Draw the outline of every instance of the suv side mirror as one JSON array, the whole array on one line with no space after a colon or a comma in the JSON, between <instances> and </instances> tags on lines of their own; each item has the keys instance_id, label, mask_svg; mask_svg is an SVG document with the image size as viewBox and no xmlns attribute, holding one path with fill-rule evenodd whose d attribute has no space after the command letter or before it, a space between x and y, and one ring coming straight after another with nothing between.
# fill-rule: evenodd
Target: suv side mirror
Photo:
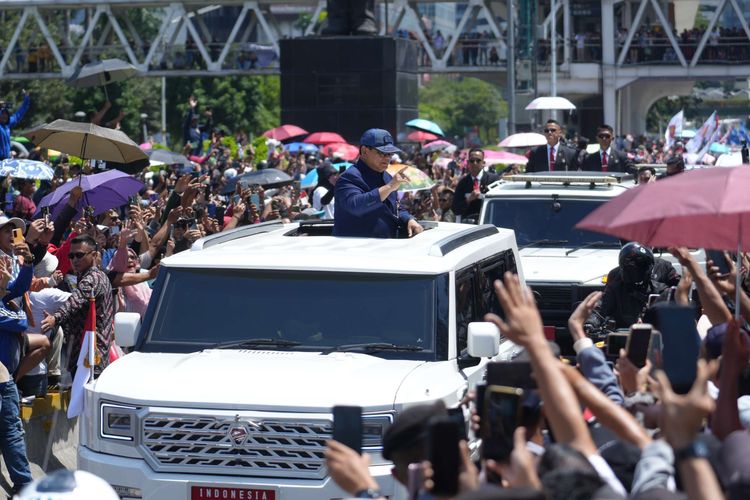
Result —
<instances>
[{"instance_id":1,"label":"suv side mirror","mask_svg":"<svg viewBox=\"0 0 750 500\"><path fill-rule=\"evenodd\" d=\"M136 343L137 337L141 327L141 319L140 314L129 312L120 312L115 315L114 327L115 333L115 341L118 346L123 347L133 347Z\"/></svg>"},{"instance_id":2,"label":"suv side mirror","mask_svg":"<svg viewBox=\"0 0 750 500\"><path fill-rule=\"evenodd\" d=\"M470 356L481 358L484 357L493 357L497 355L499 351L500 332L494 323L488 322L471 322L468 326L467 350Z\"/></svg>"}]
</instances>

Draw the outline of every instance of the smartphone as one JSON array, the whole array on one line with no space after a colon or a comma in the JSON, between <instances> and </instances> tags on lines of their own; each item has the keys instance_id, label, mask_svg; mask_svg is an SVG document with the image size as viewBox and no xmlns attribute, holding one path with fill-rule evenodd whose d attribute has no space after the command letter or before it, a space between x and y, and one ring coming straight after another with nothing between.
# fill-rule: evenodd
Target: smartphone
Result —
<instances>
[{"instance_id":1,"label":"smartphone","mask_svg":"<svg viewBox=\"0 0 750 500\"><path fill-rule=\"evenodd\" d=\"M632 325L628 337L626 347L627 357L636 367L641 368L646 365L646 360L648 356L650 348L652 329L652 325L645 323Z\"/></svg>"},{"instance_id":2,"label":"smartphone","mask_svg":"<svg viewBox=\"0 0 750 500\"><path fill-rule=\"evenodd\" d=\"M233 195L232 199L233 205L235 205L239 204L241 199L239 195Z\"/></svg>"},{"instance_id":3,"label":"smartphone","mask_svg":"<svg viewBox=\"0 0 750 500\"><path fill-rule=\"evenodd\" d=\"M47 206L42 209L42 214L43 212L45 222L45 226L49 225L50 221L50 210L49 206Z\"/></svg>"},{"instance_id":4,"label":"smartphone","mask_svg":"<svg viewBox=\"0 0 750 500\"><path fill-rule=\"evenodd\" d=\"M209 217L214 218L216 217L216 211L217 207L215 203L208 203L206 209L209 216Z\"/></svg>"},{"instance_id":5,"label":"smartphone","mask_svg":"<svg viewBox=\"0 0 750 500\"><path fill-rule=\"evenodd\" d=\"M224 221L225 207L217 206L215 212L215 218L218 220L219 224L223 225Z\"/></svg>"},{"instance_id":6,"label":"smartphone","mask_svg":"<svg viewBox=\"0 0 750 500\"><path fill-rule=\"evenodd\" d=\"M447 417L438 417L431 420L428 424L428 457L433 469L433 479L434 485L432 491L433 496L455 496L458 492L459 483L458 476L460 463L458 430L455 422Z\"/></svg>"},{"instance_id":7,"label":"smartphone","mask_svg":"<svg viewBox=\"0 0 750 500\"><path fill-rule=\"evenodd\" d=\"M14 228L12 231L13 240L13 244L16 245L24 243L25 239L24 238L23 231L19 228Z\"/></svg>"},{"instance_id":8,"label":"smartphone","mask_svg":"<svg viewBox=\"0 0 750 500\"><path fill-rule=\"evenodd\" d=\"M447 409L448 417L456 423L458 432L459 440L464 440L468 441L467 426L466 420L464 415L463 408L459 406L460 407L455 408L451 408Z\"/></svg>"},{"instance_id":9,"label":"smartphone","mask_svg":"<svg viewBox=\"0 0 750 500\"><path fill-rule=\"evenodd\" d=\"M662 296L659 294L649 294L647 302L647 308L651 308L659 299Z\"/></svg>"},{"instance_id":10,"label":"smartphone","mask_svg":"<svg viewBox=\"0 0 750 500\"><path fill-rule=\"evenodd\" d=\"M254 193L250 195L249 200L251 204L255 205L256 209L260 211L262 207L260 205L260 198L258 194Z\"/></svg>"},{"instance_id":11,"label":"smartphone","mask_svg":"<svg viewBox=\"0 0 750 500\"><path fill-rule=\"evenodd\" d=\"M705 251L706 257L706 261L711 260L714 266L718 267L719 271L722 275L728 275L730 272L729 264L727 262L725 253L723 251L706 249Z\"/></svg>"},{"instance_id":12,"label":"smartphone","mask_svg":"<svg viewBox=\"0 0 750 500\"><path fill-rule=\"evenodd\" d=\"M661 334L662 350L662 359L663 369L670 381L676 393L683 394L688 392L695 380L701 340L697 330L693 307L671 304L656 309L656 317L659 330Z\"/></svg>"},{"instance_id":13,"label":"smartphone","mask_svg":"<svg viewBox=\"0 0 750 500\"><path fill-rule=\"evenodd\" d=\"M494 385L515 387L519 387L525 389L533 389L537 388L536 382L531 375L532 370L530 362L522 362L491 362L487 364L486 380L488 385Z\"/></svg>"},{"instance_id":14,"label":"smartphone","mask_svg":"<svg viewBox=\"0 0 750 500\"><path fill-rule=\"evenodd\" d=\"M196 230L198 229L197 224L197 220L194 218L190 218L192 219L188 219L189 230Z\"/></svg>"},{"instance_id":15,"label":"smartphone","mask_svg":"<svg viewBox=\"0 0 750 500\"><path fill-rule=\"evenodd\" d=\"M154 202L158 201L159 197L159 194L157 193L153 193L149 195L149 200L150 202Z\"/></svg>"},{"instance_id":16,"label":"smartphone","mask_svg":"<svg viewBox=\"0 0 750 500\"><path fill-rule=\"evenodd\" d=\"M524 389L513 387L492 385L487 388L485 396L484 411L481 419L482 457L486 459L493 459L499 461L507 461L513 449L513 433L520 424L522 418L521 405Z\"/></svg>"},{"instance_id":17,"label":"smartphone","mask_svg":"<svg viewBox=\"0 0 750 500\"><path fill-rule=\"evenodd\" d=\"M481 417L484 413L484 407L487 385L483 383L481 384L477 384L475 388L475 397L474 401L476 413L478 415Z\"/></svg>"},{"instance_id":18,"label":"smartphone","mask_svg":"<svg viewBox=\"0 0 750 500\"><path fill-rule=\"evenodd\" d=\"M408 483L407 487L408 491L408 500L418 500L423 481L422 466L420 463L412 463L408 465Z\"/></svg>"},{"instance_id":19,"label":"smartphone","mask_svg":"<svg viewBox=\"0 0 750 500\"><path fill-rule=\"evenodd\" d=\"M614 358L619 358L620 349L625 349L627 345L629 334L625 333L610 333L606 340L606 356Z\"/></svg>"},{"instance_id":20,"label":"smartphone","mask_svg":"<svg viewBox=\"0 0 750 500\"><path fill-rule=\"evenodd\" d=\"M113 236L120 233L121 230L120 227L115 225L115 226L110 227L110 235Z\"/></svg>"},{"instance_id":21,"label":"smartphone","mask_svg":"<svg viewBox=\"0 0 750 500\"><path fill-rule=\"evenodd\" d=\"M334 406L332 411L333 413L333 439L347 446L360 454L362 453L362 436L363 432L362 415L362 408L355 406Z\"/></svg>"}]
</instances>

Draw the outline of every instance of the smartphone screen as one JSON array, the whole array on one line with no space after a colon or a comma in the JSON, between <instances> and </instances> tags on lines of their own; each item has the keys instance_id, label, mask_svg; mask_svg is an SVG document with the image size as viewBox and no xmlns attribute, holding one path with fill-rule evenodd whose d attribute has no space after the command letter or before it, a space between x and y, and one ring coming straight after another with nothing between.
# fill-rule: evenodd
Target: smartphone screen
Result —
<instances>
[{"instance_id":1,"label":"smartphone screen","mask_svg":"<svg viewBox=\"0 0 750 500\"><path fill-rule=\"evenodd\" d=\"M216 208L217 208L215 203L209 203L206 208L208 213L209 217L214 218L216 217Z\"/></svg>"},{"instance_id":2,"label":"smartphone screen","mask_svg":"<svg viewBox=\"0 0 750 500\"><path fill-rule=\"evenodd\" d=\"M458 492L458 477L460 462L458 431L456 427L456 423L447 417L433 419L428 425L428 457L434 470L433 479L434 485L431 493L436 496L455 496Z\"/></svg>"},{"instance_id":3,"label":"smartphone screen","mask_svg":"<svg viewBox=\"0 0 750 500\"><path fill-rule=\"evenodd\" d=\"M697 330L693 308L674 304L656 308L656 315L662 343L662 360L663 368L671 383L675 392L682 394L687 393L691 388L696 376L696 365L700 349L700 338Z\"/></svg>"},{"instance_id":4,"label":"smartphone screen","mask_svg":"<svg viewBox=\"0 0 750 500\"><path fill-rule=\"evenodd\" d=\"M710 260L713 261L713 265L719 268L719 272L723 275L729 274L730 271L728 263L727 263L725 254L723 251L706 249L705 251L706 255L706 261Z\"/></svg>"},{"instance_id":5,"label":"smartphone screen","mask_svg":"<svg viewBox=\"0 0 750 500\"><path fill-rule=\"evenodd\" d=\"M606 345L607 347L606 352L608 357L612 357L616 358L619 357L619 351L626 348L629 335L626 332L625 334L619 333L610 333L607 338Z\"/></svg>"},{"instance_id":6,"label":"smartphone screen","mask_svg":"<svg viewBox=\"0 0 750 500\"><path fill-rule=\"evenodd\" d=\"M626 350L628 359L638 368L644 367L648 356L651 341L652 325L644 323L642 324L636 324L632 325L628 338Z\"/></svg>"},{"instance_id":7,"label":"smartphone screen","mask_svg":"<svg viewBox=\"0 0 750 500\"><path fill-rule=\"evenodd\" d=\"M488 385L495 385L515 387L519 387L525 389L536 389L537 385L531 374L532 370L530 362L522 361L517 362L491 362L487 364L486 380Z\"/></svg>"},{"instance_id":8,"label":"smartphone screen","mask_svg":"<svg viewBox=\"0 0 750 500\"><path fill-rule=\"evenodd\" d=\"M477 384L475 388L475 398L474 402L477 415L482 416L484 415L484 406L487 384Z\"/></svg>"},{"instance_id":9,"label":"smartphone screen","mask_svg":"<svg viewBox=\"0 0 750 500\"><path fill-rule=\"evenodd\" d=\"M362 436L363 432L362 417L362 408L353 406L333 406L333 439L347 446L360 454L362 453Z\"/></svg>"},{"instance_id":10,"label":"smartphone screen","mask_svg":"<svg viewBox=\"0 0 750 500\"><path fill-rule=\"evenodd\" d=\"M260 198L258 194L254 193L250 195L249 199L251 204L255 205L256 209L260 211L261 210L260 203Z\"/></svg>"},{"instance_id":11,"label":"smartphone screen","mask_svg":"<svg viewBox=\"0 0 750 500\"><path fill-rule=\"evenodd\" d=\"M225 207L216 207L215 216L216 219L218 220L219 224L223 224L224 222Z\"/></svg>"},{"instance_id":12,"label":"smartphone screen","mask_svg":"<svg viewBox=\"0 0 750 500\"><path fill-rule=\"evenodd\" d=\"M234 195L232 198L233 205L237 205L240 201L240 196L238 195Z\"/></svg>"},{"instance_id":13,"label":"smartphone screen","mask_svg":"<svg viewBox=\"0 0 750 500\"><path fill-rule=\"evenodd\" d=\"M492 459L505 462L509 457L513 449L513 433L520 424L521 420L521 399L524 393L521 388L492 385L487 388L485 396L484 411L481 419L482 457L486 459Z\"/></svg>"}]
</instances>

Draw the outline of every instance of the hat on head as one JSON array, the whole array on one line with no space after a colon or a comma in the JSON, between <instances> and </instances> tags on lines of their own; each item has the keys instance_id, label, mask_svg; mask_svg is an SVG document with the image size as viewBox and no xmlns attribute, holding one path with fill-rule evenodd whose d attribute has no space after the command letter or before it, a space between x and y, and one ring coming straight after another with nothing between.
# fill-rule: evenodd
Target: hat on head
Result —
<instances>
[{"instance_id":1,"label":"hat on head","mask_svg":"<svg viewBox=\"0 0 750 500\"><path fill-rule=\"evenodd\" d=\"M428 421L435 416L447 416L446 406L441 399L431 404L422 404L410 407L397 416L393 423L386 431L383 440L383 447L382 456L387 460L392 460L393 453L397 451L414 445L423 439L426 435Z\"/></svg>"},{"instance_id":2,"label":"hat on head","mask_svg":"<svg viewBox=\"0 0 750 500\"><path fill-rule=\"evenodd\" d=\"M381 129L370 129L365 131L360 140L360 145L374 148L375 149L382 153L386 153L390 154L403 152L395 146L392 136L388 131Z\"/></svg>"},{"instance_id":3,"label":"hat on head","mask_svg":"<svg viewBox=\"0 0 750 500\"><path fill-rule=\"evenodd\" d=\"M39 278L50 277L54 272L57 268L58 264L58 260L56 256L55 256L50 253L46 253L42 260L34 266L33 273L34 277Z\"/></svg>"},{"instance_id":4,"label":"hat on head","mask_svg":"<svg viewBox=\"0 0 750 500\"><path fill-rule=\"evenodd\" d=\"M22 219L15 217L10 218L6 215L3 212L0 216L0 228L8 224L13 224L16 228L20 229L25 232L26 225Z\"/></svg>"}]
</instances>

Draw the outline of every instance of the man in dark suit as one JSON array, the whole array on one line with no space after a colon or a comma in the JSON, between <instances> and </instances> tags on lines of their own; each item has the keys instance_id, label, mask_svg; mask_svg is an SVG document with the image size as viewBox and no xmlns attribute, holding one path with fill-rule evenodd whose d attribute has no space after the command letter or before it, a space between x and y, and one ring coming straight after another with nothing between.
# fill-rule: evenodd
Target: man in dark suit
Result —
<instances>
[{"instance_id":1,"label":"man in dark suit","mask_svg":"<svg viewBox=\"0 0 750 500\"><path fill-rule=\"evenodd\" d=\"M467 219L472 219L476 222L480 213L482 204L482 194L487 192L487 186L501 178L498 174L485 171L484 152L481 148L473 148L469 151L468 164L469 173L460 180L456 187L453 201L452 210L456 215L461 217L461 222L467 222Z\"/></svg>"},{"instance_id":2,"label":"man in dark suit","mask_svg":"<svg viewBox=\"0 0 750 500\"><path fill-rule=\"evenodd\" d=\"M543 132L547 140L547 144L536 148L532 151L525 171L528 172L577 170L578 168L576 151L563 144L561 140L562 134L562 126L556 121L551 119L546 122Z\"/></svg>"},{"instance_id":3,"label":"man in dark suit","mask_svg":"<svg viewBox=\"0 0 750 500\"><path fill-rule=\"evenodd\" d=\"M606 124L598 127L597 132L597 141L600 147L600 152L589 154L584 160L581 166L582 170L587 171L610 172L618 172L635 173L635 168L632 162L625 153L616 149L612 145L612 141L614 137L614 132L612 127Z\"/></svg>"}]
</instances>

